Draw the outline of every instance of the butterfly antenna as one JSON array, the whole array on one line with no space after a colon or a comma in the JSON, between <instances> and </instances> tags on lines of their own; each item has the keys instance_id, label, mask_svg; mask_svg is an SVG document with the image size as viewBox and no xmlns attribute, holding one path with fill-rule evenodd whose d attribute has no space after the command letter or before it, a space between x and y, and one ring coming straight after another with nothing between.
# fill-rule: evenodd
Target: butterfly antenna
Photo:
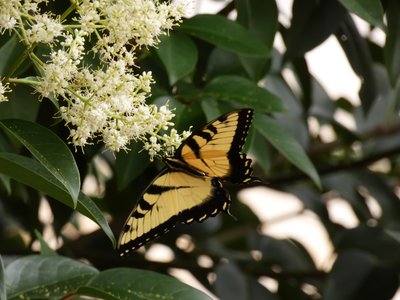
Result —
<instances>
[{"instance_id":1,"label":"butterfly antenna","mask_svg":"<svg viewBox=\"0 0 400 300\"><path fill-rule=\"evenodd\" d=\"M238 219L232 214L231 213L228 208L227 210L225 210L226 213L236 221L238 221Z\"/></svg>"}]
</instances>

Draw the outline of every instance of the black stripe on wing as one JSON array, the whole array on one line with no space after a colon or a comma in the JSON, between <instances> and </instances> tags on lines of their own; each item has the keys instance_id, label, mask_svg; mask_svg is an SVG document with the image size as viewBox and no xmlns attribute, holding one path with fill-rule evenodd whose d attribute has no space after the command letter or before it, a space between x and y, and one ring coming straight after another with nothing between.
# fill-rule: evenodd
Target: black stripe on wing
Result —
<instances>
[{"instance_id":1,"label":"black stripe on wing","mask_svg":"<svg viewBox=\"0 0 400 300\"><path fill-rule=\"evenodd\" d=\"M118 246L118 251L121 256L125 256L141 247L151 241L165 233L175 227L178 221L178 216L175 215L163 223L160 224L156 227L145 233L139 237L136 238L127 243ZM125 225L121 234L125 233L131 230L129 225Z\"/></svg>"},{"instance_id":2,"label":"black stripe on wing","mask_svg":"<svg viewBox=\"0 0 400 300\"><path fill-rule=\"evenodd\" d=\"M195 139L191 138L189 139L188 139L186 143L194 153L197 158L200 158L201 154L200 153L200 149L201 149ZM196 134L199 135L201 134Z\"/></svg>"},{"instance_id":3,"label":"black stripe on wing","mask_svg":"<svg viewBox=\"0 0 400 300\"><path fill-rule=\"evenodd\" d=\"M225 211L229 214L229 207L231 202L230 197L226 190L223 188L221 182L215 178L211 180L212 188L212 194L205 199L204 199L202 204L194 206L190 208L184 209L176 215L172 215L171 217L150 230L142 234L142 235L122 244L121 241L124 235L131 231L131 227L127 222L132 218L140 219L144 217L144 214L138 211L157 209L158 207L152 207L156 204L150 205L143 197L149 192L154 193L159 190L161 198L163 193L170 191L174 189L178 190L184 188L192 188L187 186L179 186L179 182L175 188L171 187L162 187L152 184L147 189L139 200L137 207L131 214L121 233L120 239L118 243L118 250L121 256L124 256L144 245L175 227L178 222L187 224L194 222L192 221L202 222L209 217L217 215L221 211ZM180 172L165 169L156 179L169 173Z\"/></svg>"}]
</instances>

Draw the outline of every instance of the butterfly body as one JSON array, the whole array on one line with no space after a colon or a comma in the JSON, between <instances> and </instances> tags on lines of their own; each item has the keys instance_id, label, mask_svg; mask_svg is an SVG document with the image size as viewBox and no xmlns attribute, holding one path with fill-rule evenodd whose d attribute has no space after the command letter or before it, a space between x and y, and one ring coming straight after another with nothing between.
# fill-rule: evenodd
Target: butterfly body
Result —
<instances>
[{"instance_id":1,"label":"butterfly body","mask_svg":"<svg viewBox=\"0 0 400 300\"><path fill-rule=\"evenodd\" d=\"M145 191L126 222L119 239L118 247L121 257L131 252L172 228L178 223L190 223L194 221L201 222L211 216L215 216L221 211L228 211L231 202L228 192L222 187L222 182L226 181L238 184L246 183L253 180L251 162L241 151L250 125L253 113L252 109L244 109L226 114L210 122L200 130L194 133L185 140L177 150L174 156L165 158L167 166L155 179Z\"/></svg>"}]
</instances>

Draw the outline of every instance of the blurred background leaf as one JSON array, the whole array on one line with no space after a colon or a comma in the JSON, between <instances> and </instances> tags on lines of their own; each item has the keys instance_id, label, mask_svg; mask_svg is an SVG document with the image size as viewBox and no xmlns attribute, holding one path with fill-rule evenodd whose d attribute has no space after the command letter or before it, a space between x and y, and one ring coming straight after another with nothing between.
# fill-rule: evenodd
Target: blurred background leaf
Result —
<instances>
[{"instance_id":1,"label":"blurred background leaf","mask_svg":"<svg viewBox=\"0 0 400 300\"><path fill-rule=\"evenodd\" d=\"M146 299L153 300L162 298L179 299L186 299L203 300L210 299L207 295L170 277L152 272L143 270L123 268L105 270L99 274L94 276L88 283L80 287L77 292L80 294L107 299Z\"/></svg>"},{"instance_id":2,"label":"blurred background leaf","mask_svg":"<svg viewBox=\"0 0 400 300\"><path fill-rule=\"evenodd\" d=\"M1 255L0 257L0 298L1 300L5 300L7 299L6 290L5 278L4 271L4 265Z\"/></svg>"}]
</instances>

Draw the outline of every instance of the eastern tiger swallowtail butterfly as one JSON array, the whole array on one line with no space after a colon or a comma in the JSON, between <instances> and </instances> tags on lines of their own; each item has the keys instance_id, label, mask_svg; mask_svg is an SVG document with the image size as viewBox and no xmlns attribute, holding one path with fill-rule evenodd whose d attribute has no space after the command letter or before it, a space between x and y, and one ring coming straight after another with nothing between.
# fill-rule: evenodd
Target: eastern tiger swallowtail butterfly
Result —
<instances>
[{"instance_id":1,"label":"eastern tiger swallowtail butterfly","mask_svg":"<svg viewBox=\"0 0 400 300\"><path fill-rule=\"evenodd\" d=\"M182 143L173 156L164 159L168 166L157 176L144 192L127 220L119 238L118 249L121 256L126 255L173 228L178 223L190 223L194 221L201 222L211 216L215 216L221 211L229 212L229 207L231 202L229 194L222 186L223 181L239 184L247 183L253 181L251 162L241 151L244 144L253 115L253 109L242 109L224 115L210 122L200 130L192 134Z\"/></svg>"}]
</instances>

